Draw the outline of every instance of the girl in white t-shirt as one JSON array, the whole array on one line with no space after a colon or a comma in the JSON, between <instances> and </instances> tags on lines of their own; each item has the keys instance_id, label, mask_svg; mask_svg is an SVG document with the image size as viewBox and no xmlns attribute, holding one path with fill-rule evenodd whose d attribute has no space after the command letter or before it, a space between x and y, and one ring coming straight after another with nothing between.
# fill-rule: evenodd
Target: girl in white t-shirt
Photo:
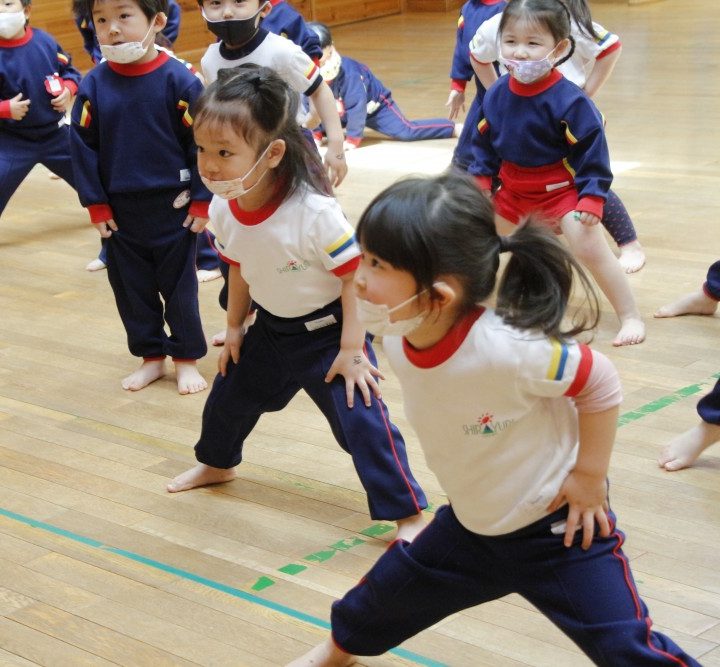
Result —
<instances>
[{"instance_id":1,"label":"girl in white t-shirt","mask_svg":"<svg viewBox=\"0 0 720 667\"><path fill-rule=\"evenodd\" d=\"M323 412L339 445L350 453L367 495L372 519L397 521L400 536L410 539L425 525L421 513L428 503L410 470L402 437L390 420L376 379L380 377L370 339L357 318L352 284L360 253L353 230L330 192L330 185L318 156L305 140L296 121L297 97L273 70L253 64L218 71L218 80L205 90L194 112L194 132L198 150L198 168L203 181L214 196L210 206L219 254L230 265L226 339L216 378L204 410L201 436L194 450L199 464L175 478L167 487L171 493L235 478L245 440L262 414L282 409L302 387ZM253 304L257 314L255 323L246 330L243 324Z\"/></svg>"},{"instance_id":2,"label":"girl in white t-shirt","mask_svg":"<svg viewBox=\"0 0 720 667\"><path fill-rule=\"evenodd\" d=\"M401 384L406 414L449 501L411 544L397 539L357 586L331 607L332 636L291 665L340 666L352 664L355 655L379 655L457 611L513 593L521 594L569 636L597 666L699 665L669 638L651 630L651 620L635 586L607 498L607 475L621 395L617 373L607 357L569 338L597 322L597 300L578 264L548 230L527 225L508 238L496 234L492 206L466 175L453 174L400 181L377 196L362 216L356 232L363 252L355 280L359 317L371 332L382 334L385 351ZM562 328L575 271L590 302L592 316ZM493 294L501 252L511 253L500 283L495 310L479 305Z\"/></svg>"}]
</instances>

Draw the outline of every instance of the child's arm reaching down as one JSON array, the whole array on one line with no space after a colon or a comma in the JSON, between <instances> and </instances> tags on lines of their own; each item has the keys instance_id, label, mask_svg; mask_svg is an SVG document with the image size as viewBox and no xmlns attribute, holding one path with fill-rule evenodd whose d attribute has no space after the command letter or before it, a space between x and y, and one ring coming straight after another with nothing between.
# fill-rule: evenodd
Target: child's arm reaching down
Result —
<instances>
[{"instance_id":1,"label":"child's arm reaching down","mask_svg":"<svg viewBox=\"0 0 720 667\"><path fill-rule=\"evenodd\" d=\"M339 374L345 378L348 408L353 408L355 385L359 387L367 407L371 405L371 391L379 400L382 394L375 378L385 379L382 373L372 365L364 351L365 330L359 322L356 313L356 306L355 293L353 285L354 271L340 277L343 283L341 296L343 319L340 349L325 379L329 383Z\"/></svg>"},{"instance_id":2,"label":"child's arm reaching down","mask_svg":"<svg viewBox=\"0 0 720 667\"><path fill-rule=\"evenodd\" d=\"M596 520L600 528L600 536L607 537L611 531L607 516L607 476L611 452L615 437L619 407L622 397L618 374L611 362L603 354L592 351L592 367L585 386L575 397L575 403L578 411L579 447L576 464L564 481L557 495L548 507L550 513L567 503L569 507L564 543L567 548L572 545L575 532L581 526L583 531L582 548L588 550L592 541Z\"/></svg>"}]
</instances>

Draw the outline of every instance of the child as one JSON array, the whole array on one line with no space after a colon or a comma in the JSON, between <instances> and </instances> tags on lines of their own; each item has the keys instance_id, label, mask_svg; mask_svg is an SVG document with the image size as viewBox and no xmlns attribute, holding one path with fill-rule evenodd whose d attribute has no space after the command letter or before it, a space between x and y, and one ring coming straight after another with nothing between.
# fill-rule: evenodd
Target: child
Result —
<instances>
[{"instance_id":1,"label":"child","mask_svg":"<svg viewBox=\"0 0 720 667\"><path fill-rule=\"evenodd\" d=\"M0 216L17 189L36 164L41 163L74 188L74 179L68 143L68 127L63 120L80 81L80 73L72 65L70 57L48 33L28 26L31 7L31 0L4 0L0 9Z\"/></svg>"},{"instance_id":2,"label":"child","mask_svg":"<svg viewBox=\"0 0 720 667\"><path fill-rule=\"evenodd\" d=\"M108 276L127 335L131 354L144 358L140 368L122 381L123 389L137 391L163 376L165 355L173 356L179 394L197 393L207 387L195 364L207 352L199 314L195 260L196 233L206 226L210 193L204 188L197 173L190 109L203 90L202 82L184 64L155 47L154 36L165 27L166 0L87 0L84 10L93 19L104 61L95 66L82 82L72 113L71 146L79 194L101 236L108 241ZM170 327L170 335L165 334L164 323Z\"/></svg>"},{"instance_id":3,"label":"child","mask_svg":"<svg viewBox=\"0 0 720 667\"><path fill-rule=\"evenodd\" d=\"M95 65L102 59L100 48L91 16L81 13L81 8L86 0L73 0L73 12L75 23L83 39L83 47ZM167 22L163 30L156 35L156 44L171 49L177 38L179 33L181 14L181 8L176 0L168 0Z\"/></svg>"},{"instance_id":4,"label":"child","mask_svg":"<svg viewBox=\"0 0 720 667\"><path fill-rule=\"evenodd\" d=\"M621 53L621 45L618 36L605 30L602 26L593 22L585 0L565 0L571 15L571 34L575 47L568 60L558 63L558 69L565 77L585 90L588 97L593 97L609 77ZM604 208L602 222L620 249L619 261L625 272L632 273L641 269L645 262L645 253L639 241L631 219L623 203L611 188L607 194L607 200ZM502 16L497 13L479 25L470 43L469 60L482 86L489 87L498 77L493 63L499 58L498 27ZM471 135L462 134L459 140L454 157L456 164L462 168L471 160ZM472 125L473 129L477 126L478 118ZM466 54L468 42L464 43Z\"/></svg>"},{"instance_id":5,"label":"child","mask_svg":"<svg viewBox=\"0 0 720 667\"><path fill-rule=\"evenodd\" d=\"M651 665L699 665L668 638L651 630L651 621L636 588L608 500L606 478L622 393L616 371L607 357L567 337L588 328L583 322L564 332L561 328L576 269L594 310L598 306L587 278L568 252L546 229L527 226L508 238L496 235L492 207L465 175L455 173L398 182L379 195L362 215L357 231L363 254L355 279L359 311L370 332L385 333L384 348L402 387L406 415L417 433L427 461L451 501L410 545L397 539L355 588L331 607L332 637L291 665L340 666L352 664L354 655L379 655L453 613L514 592L521 595L564 631L595 664L607 667ZM492 295L501 252L512 253L499 286L496 312L478 305Z\"/></svg>"},{"instance_id":6,"label":"child","mask_svg":"<svg viewBox=\"0 0 720 667\"><path fill-rule=\"evenodd\" d=\"M411 538L425 525L420 512L426 505L425 497L410 471L401 435L390 421L375 378L380 377L369 337L357 322L352 282L359 255L352 229L330 192L316 152L304 139L295 120L298 98L270 68L247 65L221 71L198 103L195 118L198 164L203 180L215 195L209 211L215 223L218 248L230 266L227 334L217 376L204 409L201 436L195 448L198 465L175 478L168 486L170 493L234 479L245 440L263 413L282 409L302 387L323 412L339 445L350 453L367 494L372 518L398 521L399 534ZM255 323L247 330L242 326L252 302L257 314ZM366 406L354 405L359 391Z\"/></svg>"},{"instance_id":7,"label":"child","mask_svg":"<svg viewBox=\"0 0 720 667\"><path fill-rule=\"evenodd\" d=\"M411 121L406 118L392 97L391 91L363 64L348 57L341 57L335 48L330 31L325 24L313 22L308 25L318 36L324 54L320 62L322 76L329 84L336 101L342 125L345 131L344 149L349 150L359 147L366 126L394 139L405 141L456 137L462 126L441 118L434 118Z\"/></svg>"},{"instance_id":8,"label":"child","mask_svg":"<svg viewBox=\"0 0 720 667\"><path fill-rule=\"evenodd\" d=\"M210 45L201 60L202 71L209 84L217 78L218 70L248 63L270 67L274 70L300 95L306 95L317 113L328 132L328 150L325 156L325 165L330 175L331 185L338 187L347 173L347 166L344 158L342 129L331 91L323 81L318 68L298 45L260 27L260 21L271 12L272 6L269 1L248 0L238 3L234 0L198 0L208 29L221 40ZM305 115L298 106L298 121L302 122Z\"/></svg>"},{"instance_id":9,"label":"child","mask_svg":"<svg viewBox=\"0 0 720 667\"><path fill-rule=\"evenodd\" d=\"M272 7L270 13L263 18L261 24L264 29L268 31L286 38L298 45L315 63L319 64L322 54L322 49L316 35L307 25L301 14L283 0L270 0Z\"/></svg>"},{"instance_id":10,"label":"child","mask_svg":"<svg viewBox=\"0 0 720 667\"><path fill-rule=\"evenodd\" d=\"M503 12L499 27L501 59L511 73L500 78L485 95L480 123L473 139L474 160L469 172L478 177L478 186L489 195L493 178L499 177L501 185L494 197L499 233L508 233L529 213L539 213L549 221L557 221L575 255L588 267L617 314L622 327L612 343L617 346L639 344L645 339L645 328L625 274L612 253L599 225L612 176L602 117L593 103L576 85L566 79L554 66L568 57L572 47L569 11L558 0L511 0Z\"/></svg>"},{"instance_id":11,"label":"child","mask_svg":"<svg viewBox=\"0 0 720 667\"><path fill-rule=\"evenodd\" d=\"M701 418L701 423L673 439L663 450L658 462L660 466L669 471L674 471L691 466L703 451L720 440L720 379L715 385L712 391L698 402L697 411ZM705 315L714 315L720 301L720 260L709 267L706 281L700 290L683 296L671 303L661 307L654 315L658 318L674 317L688 314Z\"/></svg>"}]
</instances>

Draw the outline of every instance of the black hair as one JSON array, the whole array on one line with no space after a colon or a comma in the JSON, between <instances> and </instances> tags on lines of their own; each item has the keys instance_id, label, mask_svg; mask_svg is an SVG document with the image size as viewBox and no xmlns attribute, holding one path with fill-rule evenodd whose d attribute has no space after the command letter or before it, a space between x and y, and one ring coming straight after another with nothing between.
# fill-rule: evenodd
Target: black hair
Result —
<instances>
[{"instance_id":1,"label":"black hair","mask_svg":"<svg viewBox=\"0 0 720 667\"><path fill-rule=\"evenodd\" d=\"M206 89L198 100L193 110L194 128L207 124L227 125L255 149L257 158L273 140L282 139L285 144L285 154L275 171L279 180L287 189L283 194L287 197L305 183L320 194L331 194L331 187L317 151L304 136L296 119L299 101L297 95L273 69L246 63L233 68L219 69L217 80Z\"/></svg>"},{"instance_id":2,"label":"black hair","mask_svg":"<svg viewBox=\"0 0 720 667\"><path fill-rule=\"evenodd\" d=\"M502 36L505 28L510 21L524 20L545 27L551 34L557 43L567 38L570 42L571 47L568 53L562 58L555 62L555 66L560 65L571 57L575 49L575 41L571 34L571 24L573 16L567 5L562 0L510 0L503 11L498 30L498 35Z\"/></svg>"},{"instance_id":3,"label":"black hair","mask_svg":"<svg viewBox=\"0 0 720 667\"><path fill-rule=\"evenodd\" d=\"M599 317L597 294L583 269L551 231L545 225L527 224L510 237L500 237L495 230L493 206L466 174L449 172L435 177L413 177L396 182L375 197L363 213L357 227L357 236L363 249L400 270L409 272L415 279L418 292L427 290L433 298L436 294L433 285L445 276L452 276L460 282L464 291L463 314L490 297L495 287L500 253L506 249L512 253L499 284L496 311L506 323L524 329L541 329L547 336L567 337L596 328ZM578 277L585 295L587 308L577 309L569 328L563 330L563 320L571 294L574 274Z\"/></svg>"},{"instance_id":4,"label":"black hair","mask_svg":"<svg viewBox=\"0 0 720 667\"><path fill-rule=\"evenodd\" d=\"M321 49L331 46L333 43L332 35L328 26L320 22L307 22L306 24L317 36L319 40Z\"/></svg>"},{"instance_id":5,"label":"black hair","mask_svg":"<svg viewBox=\"0 0 720 667\"><path fill-rule=\"evenodd\" d=\"M599 39L600 36L595 29L592 19L591 12L586 0L564 0L571 14L573 19L577 24L581 32L585 33L589 38Z\"/></svg>"},{"instance_id":6,"label":"black hair","mask_svg":"<svg viewBox=\"0 0 720 667\"><path fill-rule=\"evenodd\" d=\"M151 21L158 13L168 14L168 0L134 0L145 16ZM92 12L97 0L73 0L72 7L73 15L81 17L92 17Z\"/></svg>"},{"instance_id":7,"label":"black hair","mask_svg":"<svg viewBox=\"0 0 720 667\"><path fill-rule=\"evenodd\" d=\"M24 9L25 8L31 5L32 0L21 0L21 5ZM27 21L26 24L27 26Z\"/></svg>"}]
</instances>

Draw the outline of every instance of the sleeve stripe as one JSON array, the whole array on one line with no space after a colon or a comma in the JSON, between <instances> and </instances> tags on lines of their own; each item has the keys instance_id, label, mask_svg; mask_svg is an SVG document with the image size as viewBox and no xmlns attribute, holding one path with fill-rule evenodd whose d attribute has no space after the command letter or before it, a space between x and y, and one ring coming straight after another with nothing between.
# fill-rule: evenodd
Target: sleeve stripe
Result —
<instances>
[{"instance_id":1,"label":"sleeve stripe","mask_svg":"<svg viewBox=\"0 0 720 667\"><path fill-rule=\"evenodd\" d=\"M318 67L316 66L314 62L313 62L309 68L308 68L304 74L305 78L309 80L309 81L312 80L318 70Z\"/></svg>"},{"instance_id":2,"label":"sleeve stripe","mask_svg":"<svg viewBox=\"0 0 720 667\"><path fill-rule=\"evenodd\" d=\"M568 347L555 338L552 342L553 351L551 360L546 377L549 380L553 380L557 381L562 379L568 355Z\"/></svg>"},{"instance_id":3,"label":"sleeve stripe","mask_svg":"<svg viewBox=\"0 0 720 667\"><path fill-rule=\"evenodd\" d=\"M331 272L338 277L341 277L346 274L356 270L359 267L360 257L358 256L350 260L341 266L331 270Z\"/></svg>"},{"instance_id":4,"label":"sleeve stripe","mask_svg":"<svg viewBox=\"0 0 720 667\"><path fill-rule=\"evenodd\" d=\"M324 249L325 252L332 257L336 256L340 252L348 247L349 244L354 242L354 234L352 231L348 231L335 241Z\"/></svg>"},{"instance_id":5,"label":"sleeve stripe","mask_svg":"<svg viewBox=\"0 0 720 667\"><path fill-rule=\"evenodd\" d=\"M576 372L575 379L565 393L566 396L571 397L576 396L584 387L587 382L593 363L593 355L591 350L587 345L579 344L581 358Z\"/></svg>"},{"instance_id":6,"label":"sleeve stripe","mask_svg":"<svg viewBox=\"0 0 720 667\"><path fill-rule=\"evenodd\" d=\"M83 128L87 128L90 126L92 119L90 108L91 108L90 102L91 101L87 100L83 103L81 115L79 123Z\"/></svg>"},{"instance_id":7,"label":"sleeve stripe","mask_svg":"<svg viewBox=\"0 0 720 667\"><path fill-rule=\"evenodd\" d=\"M477 128L480 133L482 134L486 132L488 128L488 123L486 119L482 118L478 124Z\"/></svg>"}]
</instances>

